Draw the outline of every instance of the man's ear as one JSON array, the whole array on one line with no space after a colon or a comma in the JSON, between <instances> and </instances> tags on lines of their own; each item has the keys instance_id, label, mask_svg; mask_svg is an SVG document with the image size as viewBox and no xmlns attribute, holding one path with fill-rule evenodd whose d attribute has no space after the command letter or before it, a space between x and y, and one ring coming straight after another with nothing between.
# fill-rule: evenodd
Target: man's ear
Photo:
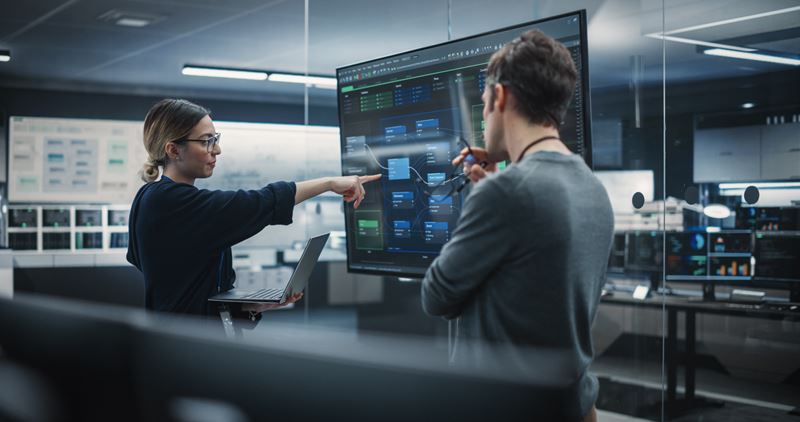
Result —
<instances>
[{"instance_id":1,"label":"man's ear","mask_svg":"<svg viewBox=\"0 0 800 422\"><path fill-rule=\"evenodd\" d=\"M508 98L508 92L506 87L499 83L494 85L494 107L500 111L504 112L507 106Z\"/></svg>"}]
</instances>

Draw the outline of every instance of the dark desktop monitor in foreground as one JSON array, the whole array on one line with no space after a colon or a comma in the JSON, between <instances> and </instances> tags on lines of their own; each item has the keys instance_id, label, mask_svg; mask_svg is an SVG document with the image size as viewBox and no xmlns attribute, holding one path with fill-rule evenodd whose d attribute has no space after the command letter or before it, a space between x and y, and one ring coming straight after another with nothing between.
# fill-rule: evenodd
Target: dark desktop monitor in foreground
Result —
<instances>
[{"instance_id":1,"label":"dark desktop monitor in foreground","mask_svg":"<svg viewBox=\"0 0 800 422\"><path fill-rule=\"evenodd\" d=\"M19 295L12 300L0 298L0 343L5 361L29 369L47 381L49 395L32 398L29 406L43 407L45 397L53 405L54 420L106 421L267 420L296 421L323 420L374 421L444 420L475 421L498 420L578 420L576 394L571 387L577 374L569 354L559 350L530 349L528 373L508 370L502 353L496 361L469 368L448 365L447 352L436 348L429 340L360 335L355 343L352 332L337 332L328 327L268 325L237 342L223 337L220 325L176 316L33 296ZM0 400L0 416L7 414L8 400ZM19 397L19 390L7 397Z\"/></svg>"},{"instance_id":2,"label":"dark desktop monitor in foreground","mask_svg":"<svg viewBox=\"0 0 800 422\"><path fill-rule=\"evenodd\" d=\"M52 397L46 396L48 406L54 414L53 420L98 421L102 420L131 421L144 420L139 412L139 404L132 377L134 366L132 357L136 349L136 331L132 325L118 319L106 318L96 305L42 296L16 293L13 300L0 298L0 348L4 359L31 370L46 379Z\"/></svg>"},{"instance_id":3,"label":"dark desktop monitor in foreground","mask_svg":"<svg viewBox=\"0 0 800 422\"><path fill-rule=\"evenodd\" d=\"M580 75L573 98L560 128L561 138L591 166L586 29L585 11L579 11L382 58L337 69L342 168L343 175L383 174L380 181L366 185L367 195L359 209L345 208L347 239L348 271L414 277L421 277L453 233L461 210L464 192L459 190L461 169L452 167L451 161L468 142L472 146L483 146L483 106L481 95L484 89L487 64L492 54L504 45L528 30L536 28L562 42L571 52Z\"/></svg>"}]
</instances>

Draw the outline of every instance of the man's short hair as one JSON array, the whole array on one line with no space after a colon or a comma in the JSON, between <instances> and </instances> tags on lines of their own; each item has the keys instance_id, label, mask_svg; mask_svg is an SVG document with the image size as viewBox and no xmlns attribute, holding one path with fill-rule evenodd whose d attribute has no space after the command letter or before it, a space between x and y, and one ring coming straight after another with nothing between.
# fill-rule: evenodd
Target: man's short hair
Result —
<instances>
[{"instance_id":1,"label":"man's short hair","mask_svg":"<svg viewBox=\"0 0 800 422\"><path fill-rule=\"evenodd\" d=\"M572 97L577 79L577 72L570 53L565 46L535 28L526 32L494 53L489 62L486 77L486 86L490 87L495 84L499 83L509 88L516 100L516 109L533 124L558 127L563 119ZM490 90L489 101L494 102L494 91Z\"/></svg>"}]
</instances>

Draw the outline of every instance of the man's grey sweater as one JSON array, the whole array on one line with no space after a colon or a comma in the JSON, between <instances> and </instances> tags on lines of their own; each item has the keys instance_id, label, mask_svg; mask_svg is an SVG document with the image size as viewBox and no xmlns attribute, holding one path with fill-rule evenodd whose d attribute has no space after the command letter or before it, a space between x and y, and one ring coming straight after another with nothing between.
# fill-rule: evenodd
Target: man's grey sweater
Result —
<instances>
[{"instance_id":1,"label":"man's grey sweater","mask_svg":"<svg viewBox=\"0 0 800 422\"><path fill-rule=\"evenodd\" d=\"M585 415L597 399L598 381L586 371L593 358L591 331L602 289L613 236L613 212L605 189L578 155L564 155L556 152L540 151L526 156L519 162L477 183L465 202L456 230L426 274L422 286L422 304L428 314L450 318L461 317L457 330L458 340L455 351L456 362L480 365L482 361L491 358L478 343L484 342L491 345L512 346L514 356L504 355L503 360L523 371L543 364L527 360L523 348L557 350L559 356L568 360L573 379L568 380L574 392L575 415Z\"/></svg>"}]
</instances>

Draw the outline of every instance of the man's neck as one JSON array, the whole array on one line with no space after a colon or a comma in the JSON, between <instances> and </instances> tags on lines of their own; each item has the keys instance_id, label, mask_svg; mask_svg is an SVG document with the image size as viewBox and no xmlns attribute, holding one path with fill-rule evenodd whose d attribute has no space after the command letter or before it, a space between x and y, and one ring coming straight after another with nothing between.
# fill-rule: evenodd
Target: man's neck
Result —
<instances>
[{"instance_id":1,"label":"man's neck","mask_svg":"<svg viewBox=\"0 0 800 422\"><path fill-rule=\"evenodd\" d=\"M507 149L510 160L515 163L521 158L520 155L523 151L525 156L532 154L539 151L552 151L567 155L572 153L559 139L551 139L542 141L531 147L525 150L531 143L539 139L550 136L559 137L559 133L557 129L553 127L547 127L540 125L535 125L519 122L517 125L512 125L507 133Z\"/></svg>"},{"instance_id":2,"label":"man's neck","mask_svg":"<svg viewBox=\"0 0 800 422\"><path fill-rule=\"evenodd\" d=\"M168 166L164 171L163 175L166 176L172 180L177 183L182 183L191 185L195 185L194 184L195 179L183 176L174 169Z\"/></svg>"}]
</instances>

